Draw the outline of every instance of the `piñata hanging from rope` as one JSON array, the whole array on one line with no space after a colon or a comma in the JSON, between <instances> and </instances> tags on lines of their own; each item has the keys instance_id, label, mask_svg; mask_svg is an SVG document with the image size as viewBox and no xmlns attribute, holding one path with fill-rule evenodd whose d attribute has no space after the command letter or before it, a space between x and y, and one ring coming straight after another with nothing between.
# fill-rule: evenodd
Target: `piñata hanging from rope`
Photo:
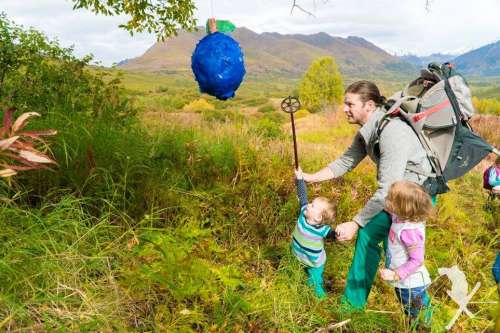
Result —
<instances>
[{"instance_id":1,"label":"pi\u00f1ata hanging from rope","mask_svg":"<svg viewBox=\"0 0 500 333\"><path fill-rule=\"evenodd\" d=\"M235 27L231 22L212 19L207 20L207 35L199 41L192 55L192 62L191 67L199 86L201 92L209 94L221 100L226 100L234 96L242 81L246 72L245 70L243 53L237 41L224 33L234 31Z\"/></svg>"}]
</instances>

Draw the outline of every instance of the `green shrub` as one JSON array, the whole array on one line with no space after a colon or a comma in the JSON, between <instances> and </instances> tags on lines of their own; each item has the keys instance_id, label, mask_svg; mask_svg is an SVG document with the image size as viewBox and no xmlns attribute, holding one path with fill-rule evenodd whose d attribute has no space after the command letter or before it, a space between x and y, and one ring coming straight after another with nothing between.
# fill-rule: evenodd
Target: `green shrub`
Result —
<instances>
[{"instance_id":1,"label":"green shrub","mask_svg":"<svg viewBox=\"0 0 500 333\"><path fill-rule=\"evenodd\" d=\"M93 58L87 56L80 60L75 57L70 48L63 48L55 41L50 41L42 34L32 29L26 30L22 27L7 19L4 15L0 15L0 38L2 45L0 52L0 106L16 107L20 112L34 111L44 115L51 113L58 113L62 114L79 113L82 117L82 121L91 121L96 118L104 118L115 123L120 120L125 121L136 112L120 83L120 76L109 78L109 72L92 72L86 68Z\"/></svg>"},{"instance_id":2,"label":"green shrub","mask_svg":"<svg viewBox=\"0 0 500 333\"><path fill-rule=\"evenodd\" d=\"M249 107L255 107L264 104L268 102L268 98L262 97L258 97L260 98L254 98L243 100L243 104L244 104Z\"/></svg>"},{"instance_id":3,"label":"green shrub","mask_svg":"<svg viewBox=\"0 0 500 333\"><path fill-rule=\"evenodd\" d=\"M169 88L166 86L161 86L163 85L159 86L156 90L157 93L164 93L169 91Z\"/></svg>"},{"instance_id":4,"label":"green shrub","mask_svg":"<svg viewBox=\"0 0 500 333\"><path fill-rule=\"evenodd\" d=\"M215 109L213 110L206 110L202 112L203 118L205 120L210 122L214 121L219 122L232 121L236 122L240 122L244 121L244 116L238 112L233 110L229 110L223 109L224 110Z\"/></svg>"},{"instance_id":5,"label":"green shrub","mask_svg":"<svg viewBox=\"0 0 500 333\"><path fill-rule=\"evenodd\" d=\"M204 99L200 98L198 99L190 102L183 107L183 111L188 112L201 112L205 111L214 110L215 109L213 105L208 102Z\"/></svg>"},{"instance_id":6,"label":"green shrub","mask_svg":"<svg viewBox=\"0 0 500 333\"><path fill-rule=\"evenodd\" d=\"M277 122L273 121L268 118L262 118L257 121L256 128L256 132L261 135L267 138L274 139L281 137L283 134L281 127L281 125Z\"/></svg>"},{"instance_id":7,"label":"green shrub","mask_svg":"<svg viewBox=\"0 0 500 333\"><path fill-rule=\"evenodd\" d=\"M294 118L297 119L304 118L310 115L310 112L306 109L301 109L294 114Z\"/></svg>"},{"instance_id":8,"label":"green shrub","mask_svg":"<svg viewBox=\"0 0 500 333\"><path fill-rule=\"evenodd\" d=\"M319 111L325 106L339 104L343 97L343 81L337 65L333 57L322 57L313 62L304 76L299 86L299 92L301 100L305 107L311 112L315 112Z\"/></svg>"},{"instance_id":9,"label":"green shrub","mask_svg":"<svg viewBox=\"0 0 500 333\"><path fill-rule=\"evenodd\" d=\"M272 113L265 113L262 119L267 119L273 122L280 124L282 124L287 121L290 117L286 114L282 112L274 112Z\"/></svg>"},{"instance_id":10,"label":"green shrub","mask_svg":"<svg viewBox=\"0 0 500 333\"><path fill-rule=\"evenodd\" d=\"M232 109L236 108L239 104L233 99L227 100L222 101L215 98L214 98L209 101L215 106L215 108L219 110L228 109Z\"/></svg>"},{"instance_id":11,"label":"green shrub","mask_svg":"<svg viewBox=\"0 0 500 333\"><path fill-rule=\"evenodd\" d=\"M263 113L267 113L275 111L275 109L272 105L266 104L267 105L262 105L264 106L259 107L257 111Z\"/></svg>"},{"instance_id":12,"label":"green shrub","mask_svg":"<svg viewBox=\"0 0 500 333\"><path fill-rule=\"evenodd\" d=\"M37 204L44 195L55 188L63 188L78 195L87 195L102 203L106 200L125 209L134 201L132 188L138 183L143 171L142 165L147 156L144 132L136 127L136 109L132 104L132 100L125 95L118 79L108 78L109 73L85 69L90 57L79 60L74 57L71 49L64 49L34 30L25 30L0 15L0 33L5 44L0 52L4 52L0 58L0 66L4 83L0 89L0 102L16 107L20 111L39 111L43 116L30 124L28 128L36 130L50 128L57 130L59 134L53 139L52 150L59 167L54 172L40 171L19 178L13 191L23 189L23 198L33 205Z\"/></svg>"},{"instance_id":13,"label":"green shrub","mask_svg":"<svg viewBox=\"0 0 500 333\"><path fill-rule=\"evenodd\" d=\"M222 110L212 109L214 110L206 110L202 111L203 119L210 122L211 121L224 122L229 116L229 112Z\"/></svg>"}]
</instances>

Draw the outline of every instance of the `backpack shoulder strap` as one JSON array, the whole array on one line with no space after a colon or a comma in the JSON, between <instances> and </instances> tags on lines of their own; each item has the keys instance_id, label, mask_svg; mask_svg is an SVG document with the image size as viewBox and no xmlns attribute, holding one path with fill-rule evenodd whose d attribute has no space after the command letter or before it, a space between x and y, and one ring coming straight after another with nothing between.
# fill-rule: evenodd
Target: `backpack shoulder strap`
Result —
<instances>
[{"instance_id":1,"label":"backpack shoulder strap","mask_svg":"<svg viewBox=\"0 0 500 333\"><path fill-rule=\"evenodd\" d=\"M394 102L390 107L385 114L380 120L376 129L377 141L377 143L379 139L382 132L388 124L395 116L399 115L401 111L400 108L402 104L406 101L415 98L412 96L403 96L394 101Z\"/></svg>"},{"instance_id":2,"label":"backpack shoulder strap","mask_svg":"<svg viewBox=\"0 0 500 333\"><path fill-rule=\"evenodd\" d=\"M407 101L416 98L413 96L403 96L395 101L394 103L380 120L377 127L376 131L375 146L375 150L376 154L380 156L379 140L382 132L390 122L393 119L397 117L407 123L408 125L413 131L421 143L425 151L434 172L426 172L420 168L407 165L406 170L428 177L433 177L440 176L441 174L439 167L435 165L435 162L431 159L429 155L431 151L428 147L427 143L423 137L417 133L414 127L410 124L408 118L403 115L403 111L400 108L403 103Z\"/></svg>"}]
</instances>

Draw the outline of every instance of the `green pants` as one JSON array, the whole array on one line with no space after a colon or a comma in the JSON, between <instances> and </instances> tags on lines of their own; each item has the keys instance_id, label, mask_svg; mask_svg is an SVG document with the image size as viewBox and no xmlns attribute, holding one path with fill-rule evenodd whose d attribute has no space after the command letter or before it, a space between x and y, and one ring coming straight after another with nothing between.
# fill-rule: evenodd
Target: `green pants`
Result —
<instances>
[{"instance_id":1,"label":"green pants","mask_svg":"<svg viewBox=\"0 0 500 333\"><path fill-rule=\"evenodd\" d=\"M381 243L386 244L391 224L390 216L383 210L369 221L365 227L359 229L355 247L355 251L351 266L348 275L344 294L344 298L352 306L358 308L363 308L366 304L369 293L378 269L378 266L381 259L382 249Z\"/></svg>"},{"instance_id":2,"label":"green pants","mask_svg":"<svg viewBox=\"0 0 500 333\"><path fill-rule=\"evenodd\" d=\"M359 229L355 247L355 251L351 266L348 275L343 300L348 302L352 306L356 308L364 308L374 280L377 272L379 263L381 259L382 245L387 248L387 240L391 224L391 218L387 212L382 211L371 219L365 226ZM433 207L437 204L437 197L433 195L432 200Z\"/></svg>"},{"instance_id":3,"label":"green pants","mask_svg":"<svg viewBox=\"0 0 500 333\"><path fill-rule=\"evenodd\" d=\"M312 287L313 287L316 294L318 298L322 298L326 297L326 293L324 289L323 288L323 279L324 265L322 265L318 267L308 267L306 268L306 272L308 276L307 284Z\"/></svg>"}]
</instances>

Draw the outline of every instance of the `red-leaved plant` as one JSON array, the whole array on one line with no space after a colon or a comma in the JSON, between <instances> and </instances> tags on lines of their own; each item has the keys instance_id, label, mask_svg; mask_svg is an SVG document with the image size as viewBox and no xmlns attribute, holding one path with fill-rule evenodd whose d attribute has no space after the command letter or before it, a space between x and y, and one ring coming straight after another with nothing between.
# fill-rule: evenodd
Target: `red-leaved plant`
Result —
<instances>
[{"instance_id":1,"label":"red-leaved plant","mask_svg":"<svg viewBox=\"0 0 500 333\"><path fill-rule=\"evenodd\" d=\"M18 171L22 171L38 169L48 169L50 164L57 165L55 161L46 154L41 152L39 149L44 148L49 148L43 137L56 135L57 131L53 130L37 131L25 131L23 130L27 124L29 118L41 115L35 112L28 112L21 114L14 122L13 119L14 108L9 108L4 112L3 121L3 126L0 130L0 177L10 177L17 174Z\"/></svg>"}]
</instances>

